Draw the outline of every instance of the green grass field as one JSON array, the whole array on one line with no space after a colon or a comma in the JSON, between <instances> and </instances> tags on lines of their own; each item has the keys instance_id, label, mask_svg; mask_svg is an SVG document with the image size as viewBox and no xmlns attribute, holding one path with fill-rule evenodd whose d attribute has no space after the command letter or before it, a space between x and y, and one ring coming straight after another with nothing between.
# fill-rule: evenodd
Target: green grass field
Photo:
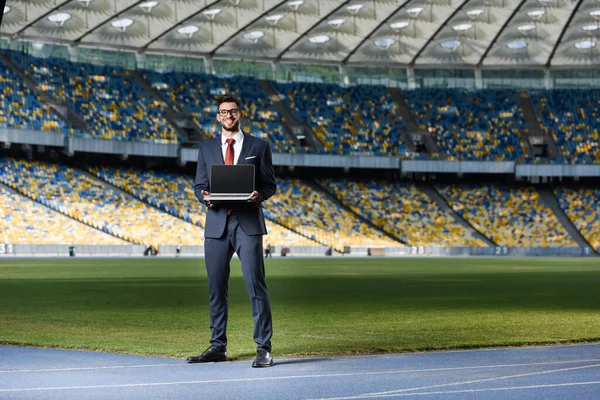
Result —
<instances>
[{"instance_id":1,"label":"green grass field","mask_svg":"<svg viewBox=\"0 0 600 400\"><path fill-rule=\"evenodd\" d=\"M273 353L277 357L294 356L373 353L588 341L600 341L600 259L430 258L388 259L329 258L325 259L267 259L267 276L274 317ZM7 344L95 350L174 357L184 357L201 352L208 345L209 333L207 287L203 260L154 258L138 259L13 259L0 259L0 343ZM254 353L251 312L238 261L234 259L230 284L229 356L240 359L253 357Z\"/></svg>"}]
</instances>

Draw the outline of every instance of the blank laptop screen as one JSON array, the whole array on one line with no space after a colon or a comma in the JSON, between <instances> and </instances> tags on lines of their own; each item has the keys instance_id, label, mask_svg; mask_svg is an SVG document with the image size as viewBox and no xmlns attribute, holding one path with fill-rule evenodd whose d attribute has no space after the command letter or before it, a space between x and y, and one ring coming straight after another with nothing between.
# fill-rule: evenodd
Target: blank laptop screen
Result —
<instances>
[{"instance_id":1,"label":"blank laptop screen","mask_svg":"<svg viewBox=\"0 0 600 400\"><path fill-rule=\"evenodd\" d=\"M228 193L236 193L249 194L254 191L254 180L255 166L251 164L241 164L239 165L213 165L211 168L211 174L210 191L215 194Z\"/></svg>"}]
</instances>

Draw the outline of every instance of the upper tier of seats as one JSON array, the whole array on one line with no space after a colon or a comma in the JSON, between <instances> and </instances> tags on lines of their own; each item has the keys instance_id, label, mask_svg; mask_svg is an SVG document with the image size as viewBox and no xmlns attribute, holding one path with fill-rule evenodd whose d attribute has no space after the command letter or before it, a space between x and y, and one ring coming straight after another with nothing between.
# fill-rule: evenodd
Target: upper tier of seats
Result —
<instances>
[{"instance_id":1,"label":"upper tier of seats","mask_svg":"<svg viewBox=\"0 0 600 400\"><path fill-rule=\"evenodd\" d=\"M402 120L398 111L398 107L383 86L361 86L343 87L333 84L307 83L283 83L277 82L275 86L285 102L299 120L307 122L311 126L314 133L321 142L325 153L344 154L365 153L410 158L411 154L401 139Z\"/></svg>"},{"instance_id":2,"label":"upper tier of seats","mask_svg":"<svg viewBox=\"0 0 600 400\"><path fill-rule=\"evenodd\" d=\"M476 229L489 238L498 246L519 247L577 247L577 245L563 227L553 213L541 200L536 190L532 187L514 187L491 184L473 184L469 185L437 185L438 190L447 199L450 206Z\"/></svg>"},{"instance_id":3,"label":"upper tier of seats","mask_svg":"<svg viewBox=\"0 0 600 400\"><path fill-rule=\"evenodd\" d=\"M46 106L44 106L39 98L32 90L28 88L27 84L15 74L7 67L0 63L0 127L67 133L74 132L55 114Z\"/></svg>"},{"instance_id":4,"label":"upper tier of seats","mask_svg":"<svg viewBox=\"0 0 600 400\"><path fill-rule=\"evenodd\" d=\"M440 151L438 155L441 159L456 160L476 160L487 161L520 160L523 154L519 137L525 129L525 123L520 110L515 91L507 90L489 90L473 91L454 89L419 89L419 90L402 91L421 129L430 131L435 139Z\"/></svg>"},{"instance_id":5,"label":"upper tier of seats","mask_svg":"<svg viewBox=\"0 0 600 400\"><path fill-rule=\"evenodd\" d=\"M413 153L401 134L404 125L397 105L385 87L364 85L349 86L324 83L272 82L279 96L299 121L311 127L318 143L314 150L299 146L284 126L284 121L258 79L246 77L143 71L143 75L176 112L192 118L209 138L219 131L216 119L216 96L229 93L242 97L244 118L241 128L270 142L274 153L287 153L371 154L411 159L426 157L430 159L532 162L521 144L521 136L527 130L515 90L414 89L402 92L421 130L430 132L439 149L437 154ZM69 62L59 58L40 58L9 50L2 50L12 61L44 91L73 110L87 125L87 132L70 128L60 119L7 67L0 62L0 127L7 127L57 132L75 136L88 135L99 138L172 144L179 143L176 131L168 122L163 111L164 103L154 99L130 71L118 67ZM544 132L553 137L558 147L559 155L555 163L600 163L600 92L596 89L580 90L531 90L531 98Z\"/></svg>"},{"instance_id":6,"label":"upper tier of seats","mask_svg":"<svg viewBox=\"0 0 600 400\"><path fill-rule=\"evenodd\" d=\"M225 94L230 94L241 98L243 115L242 126L243 130L270 142L272 149L276 152L290 153L296 151L295 144L284 134L281 118L268 97L255 79L240 76L226 78L213 75L188 74L180 73L159 73L147 71L143 75L163 97L174 110L183 115L190 115L203 130L207 137L213 137L220 131L216 120L217 106L217 96Z\"/></svg>"},{"instance_id":7,"label":"upper tier of seats","mask_svg":"<svg viewBox=\"0 0 600 400\"><path fill-rule=\"evenodd\" d=\"M577 90L559 89L557 90L537 90L531 92L531 98L538 115L539 120L543 130L554 138L559 151L559 156L557 160L559 163L574 164L600 163L600 90L596 89Z\"/></svg>"},{"instance_id":8,"label":"upper tier of seats","mask_svg":"<svg viewBox=\"0 0 600 400\"><path fill-rule=\"evenodd\" d=\"M106 139L140 141L164 143L177 143L177 137L173 128L166 120L159 104L152 99L140 84L138 84L128 71L122 68L81 63L74 63L58 58L40 58L29 56L16 52L8 53L13 61L44 90L65 103L84 119L88 125L92 136Z\"/></svg>"}]
</instances>

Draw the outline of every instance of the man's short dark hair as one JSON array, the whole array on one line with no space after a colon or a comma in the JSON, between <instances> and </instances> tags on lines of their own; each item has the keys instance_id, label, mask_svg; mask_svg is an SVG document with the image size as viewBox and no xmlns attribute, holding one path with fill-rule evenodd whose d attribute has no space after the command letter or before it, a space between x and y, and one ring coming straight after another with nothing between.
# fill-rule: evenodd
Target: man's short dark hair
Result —
<instances>
[{"instance_id":1,"label":"man's short dark hair","mask_svg":"<svg viewBox=\"0 0 600 400\"><path fill-rule=\"evenodd\" d=\"M240 98L229 95L223 95L225 96L220 96L218 99L218 109L222 103L227 103L231 102L235 103L240 110L241 110L241 100Z\"/></svg>"}]
</instances>

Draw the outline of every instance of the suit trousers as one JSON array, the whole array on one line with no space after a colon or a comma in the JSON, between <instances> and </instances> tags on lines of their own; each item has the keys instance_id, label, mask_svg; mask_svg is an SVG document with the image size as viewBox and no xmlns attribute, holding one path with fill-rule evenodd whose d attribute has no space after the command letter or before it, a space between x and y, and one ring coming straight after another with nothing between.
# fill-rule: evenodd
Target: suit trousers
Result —
<instances>
[{"instance_id":1,"label":"suit trousers","mask_svg":"<svg viewBox=\"0 0 600 400\"><path fill-rule=\"evenodd\" d=\"M254 324L253 336L257 346L257 351L261 349L271 351L272 323L271 311L265 276L264 260L262 256L263 246L263 235L247 235L241 228L235 215L228 215L224 235L218 239L206 237L204 246L205 250L205 260L209 289L211 344L218 347L227 345L226 331L228 315L228 284L230 272L230 262L234 252L239 255L242 271L251 305Z\"/></svg>"}]
</instances>

